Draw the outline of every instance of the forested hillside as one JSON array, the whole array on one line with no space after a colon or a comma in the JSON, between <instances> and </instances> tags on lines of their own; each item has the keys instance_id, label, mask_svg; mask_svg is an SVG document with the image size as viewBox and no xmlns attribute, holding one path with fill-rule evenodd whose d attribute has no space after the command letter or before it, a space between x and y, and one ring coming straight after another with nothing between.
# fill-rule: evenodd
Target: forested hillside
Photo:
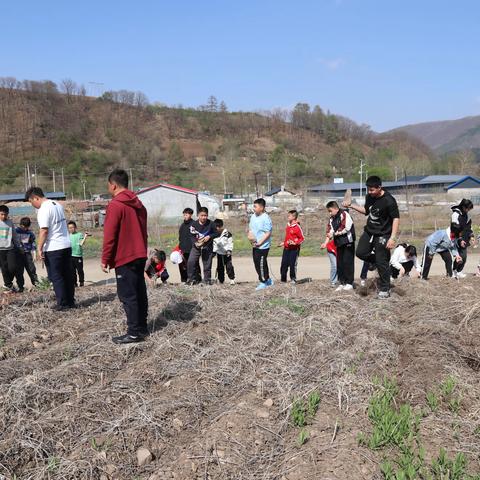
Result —
<instances>
[{"instance_id":1,"label":"forested hillside","mask_svg":"<svg viewBox=\"0 0 480 480\"><path fill-rule=\"evenodd\" d=\"M427 146L403 133L376 135L369 127L304 103L297 104L293 111L230 112L226 104L212 96L206 104L196 108L150 103L143 93L122 90L105 92L99 98L86 96L85 88L71 80L63 80L59 86L51 81L20 81L12 77L0 78L0 162L4 168L0 174L0 187L2 191L23 189L26 182L25 176L27 162L31 179L35 174L37 183L48 189L53 188L54 172L58 191L63 180L67 194L82 195L84 185L87 195L104 191L106 171L117 165L131 169L135 187L144 186L157 181L166 181L184 186L220 192L224 189L240 193L252 190L255 181L266 189L268 173L273 186L282 184L301 190L307 185L331 180L335 176L342 176L346 180L358 178L358 166L361 159L366 161L369 173L378 173L387 179L406 171L410 174L438 172L437 160Z\"/></svg>"}]
</instances>

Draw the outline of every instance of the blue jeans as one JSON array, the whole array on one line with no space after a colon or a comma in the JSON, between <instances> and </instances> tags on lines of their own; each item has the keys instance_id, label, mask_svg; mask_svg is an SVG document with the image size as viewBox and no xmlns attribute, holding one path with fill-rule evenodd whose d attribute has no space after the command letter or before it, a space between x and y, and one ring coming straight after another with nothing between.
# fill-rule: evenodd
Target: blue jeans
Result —
<instances>
[{"instance_id":1,"label":"blue jeans","mask_svg":"<svg viewBox=\"0 0 480 480\"><path fill-rule=\"evenodd\" d=\"M331 252L327 252L328 257L330 261L330 281L332 284L337 282L337 259L335 254Z\"/></svg>"}]
</instances>

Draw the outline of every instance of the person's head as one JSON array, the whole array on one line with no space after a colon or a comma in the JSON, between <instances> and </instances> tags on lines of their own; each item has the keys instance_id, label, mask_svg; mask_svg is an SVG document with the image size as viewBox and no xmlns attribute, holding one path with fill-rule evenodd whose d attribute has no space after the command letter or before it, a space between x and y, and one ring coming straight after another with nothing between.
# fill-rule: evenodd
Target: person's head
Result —
<instances>
[{"instance_id":1,"label":"person's head","mask_svg":"<svg viewBox=\"0 0 480 480\"><path fill-rule=\"evenodd\" d=\"M125 170L117 168L110 173L108 179L108 190L112 197L116 196L119 193L127 189L129 181L127 172Z\"/></svg>"},{"instance_id":2,"label":"person's head","mask_svg":"<svg viewBox=\"0 0 480 480\"><path fill-rule=\"evenodd\" d=\"M381 196L382 192L382 182L380 178L381 177L375 176L369 176L366 181L367 191L370 196L375 198Z\"/></svg>"},{"instance_id":3,"label":"person's head","mask_svg":"<svg viewBox=\"0 0 480 480\"><path fill-rule=\"evenodd\" d=\"M24 230L28 230L31 226L31 221L29 217L22 217L20 221L20 227Z\"/></svg>"},{"instance_id":4,"label":"person's head","mask_svg":"<svg viewBox=\"0 0 480 480\"><path fill-rule=\"evenodd\" d=\"M329 201L326 205L327 210L331 218L338 214L340 208L339 207L338 203L335 201Z\"/></svg>"},{"instance_id":5,"label":"person's head","mask_svg":"<svg viewBox=\"0 0 480 480\"><path fill-rule=\"evenodd\" d=\"M466 213L473 209L473 204L471 200L467 199L462 199L459 205L458 206L464 214L465 213Z\"/></svg>"},{"instance_id":6,"label":"person's head","mask_svg":"<svg viewBox=\"0 0 480 480\"><path fill-rule=\"evenodd\" d=\"M69 233L72 233L70 234L76 233L77 229L77 226L75 222L73 221L69 221L67 226L68 226Z\"/></svg>"},{"instance_id":7,"label":"person's head","mask_svg":"<svg viewBox=\"0 0 480 480\"><path fill-rule=\"evenodd\" d=\"M296 210L289 210L287 214L287 219L289 223L291 223L295 222L298 218L298 211Z\"/></svg>"},{"instance_id":8,"label":"person's head","mask_svg":"<svg viewBox=\"0 0 480 480\"><path fill-rule=\"evenodd\" d=\"M155 249L153 254L152 257L154 259L155 263L164 263L166 260L166 255L165 251L157 249Z\"/></svg>"},{"instance_id":9,"label":"person's head","mask_svg":"<svg viewBox=\"0 0 480 480\"><path fill-rule=\"evenodd\" d=\"M201 207L198 211L198 219L201 224L203 224L207 221L208 217L208 208L206 207Z\"/></svg>"},{"instance_id":10,"label":"person's head","mask_svg":"<svg viewBox=\"0 0 480 480\"><path fill-rule=\"evenodd\" d=\"M222 231L224 227L224 223L223 220L219 219L215 219L213 223L215 228L217 232L221 232Z\"/></svg>"},{"instance_id":11,"label":"person's head","mask_svg":"<svg viewBox=\"0 0 480 480\"><path fill-rule=\"evenodd\" d=\"M3 221L7 220L8 218L9 212L9 208L5 205L0 205L0 220Z\"/></svg>"},{"instance_id":12,"label":"person's head","mask_svg":"<svg viewBox=\"0 0 480 480\"><path fill-rule=\"evenodd\" d=\"M192 211L194 210L188 207L183 210L183 215L184 221L188 221L191 220L192 217L194 212Z\"/></svg>"},{"instance_id":13,"label":"person's head","mask_svg":"<svg viewBox=\"0 0 480 480\"><path fill-rule=\"evenodd\" d=\"M264 199L263 198L259 198L255 200L253 206L254 213L257 215L261 215L265 211L266 203Z\"/></svg>"},{"instance_id":14,"label":"person's head","mask_svg":"<svg viewBox=\"0 0 480 480\"><path fill-rule=\"evenodd\" d=\"M417 251L415 246L413 245L409 245L405 247L405 256L408 258L412 258L417 256Z\"/></svg>"},{"instance_id":15,"label":"person's head","mask_svg":"<svg viewBox=\"0 0 480 480\"><path fill-rule=\"evenodd\" d=\"M25 201L28 201L35 209L39 209L42 204L46 199L42 189L39 187L30 187L26 192L25 197Z\"/></svg>"}]
</instances>

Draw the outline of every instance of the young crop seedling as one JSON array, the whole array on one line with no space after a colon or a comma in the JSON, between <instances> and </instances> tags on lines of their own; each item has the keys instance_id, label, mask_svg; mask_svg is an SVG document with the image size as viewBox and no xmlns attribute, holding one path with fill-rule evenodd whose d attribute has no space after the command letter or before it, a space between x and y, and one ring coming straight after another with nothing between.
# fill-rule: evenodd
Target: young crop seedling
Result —
<instances>
[{"instance_id":1,"label":"young crop seedling","mask_svg":"<svg viewBox=\"0 0 480 480\"><path fill-rule=\"evenodd\" d=\"M454 377L450 376L449 376L441 383L440 388L442 394L444 398L449 396L454 392L456 385L456 381Z\"/></svg>"},{"instance_id":2,"label":"young crop seedling","mask_svg":"<svg viewBox=\"0 0 480 480\"><path fill-rule=\"evenodd\" d=\"M306 424L306 417L303 402L301 399L296 399L293 403L290 415L294 425L300 427L304 427Z\"/></svg>"},{"instance_id":3,"label":"young crop seedling","mask_svg":"<svg viewBox=\"0 0 480 480\"><path fill-rule=\"evenodd\" d=\"M297 440L298 445L301 446L305 444L308 440L309 438L309 434L307 430L303 429L299 432L299 434Z\"/></svg>"},{"instance_id":4,"label":"young crop seedling","mask_svg":"<svg viewBox=\"0 0 480 480\"><path fill-rule=\"evenodd\" d=\"M312 418L315 416L318 410L320 402L320 396L318 392L314 391L309 395L307 405L307 412L309 417Z\"/></svg>"},{"instance_id":5,"label":"young crop seedling","mask_svg":"<svg viewBox=\"0 0 480 480\"><path fill-rule=\"evenodd\" d=\"M439 400L435 392L431 391L427 392L426 399L427 404L431 411L434 412L438 409L439 404Z\"/></svg>"}]
</instances>

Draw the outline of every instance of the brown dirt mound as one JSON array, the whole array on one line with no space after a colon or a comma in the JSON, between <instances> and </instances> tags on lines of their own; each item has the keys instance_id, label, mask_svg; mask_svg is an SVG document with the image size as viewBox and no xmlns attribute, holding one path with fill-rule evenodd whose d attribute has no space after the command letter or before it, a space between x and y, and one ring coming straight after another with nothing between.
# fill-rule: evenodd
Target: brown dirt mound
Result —
<instances>
[{"instance_id":1,"label":"brown dirt mound","mask_svg":"<svg viewBox=\"0 0 480 480\"><path fill-rule=\"evenodd\" d=\"M448 375L454 375L463 400L457 414L445 409L424 418L421 431L429 458L443 445L449 452L466 451L473 469L480 454L477 419L480 406L478 375L480 360L480 305L476 278L458 284L441 280L402 282L403 296L393 294L388 302L345 292L333 292L326 283L315 282L297 286L279 286L258 294L250 284L231 287L166 287L149 292L152 335L143 343L131 346L115 346L109 337L123 332L123 311L111 287L85 288L78 293L81 309L57 314L48 309L49 294L33 294L11 297L0 309L0 474L7 478L36 479L282 479L378 479L382 454L358 445L357 435L371 429L366 413L374 375L397 377L402 398L423 409L426 392L437 387ZM293 398L306 396L315 389L321 394L320 409L307 429L311 438L301 448L298 443L298 429L291 425L289 414ZM138 467L137 449L147 447L154 459Z\"/></svg>"}]
</instances>

